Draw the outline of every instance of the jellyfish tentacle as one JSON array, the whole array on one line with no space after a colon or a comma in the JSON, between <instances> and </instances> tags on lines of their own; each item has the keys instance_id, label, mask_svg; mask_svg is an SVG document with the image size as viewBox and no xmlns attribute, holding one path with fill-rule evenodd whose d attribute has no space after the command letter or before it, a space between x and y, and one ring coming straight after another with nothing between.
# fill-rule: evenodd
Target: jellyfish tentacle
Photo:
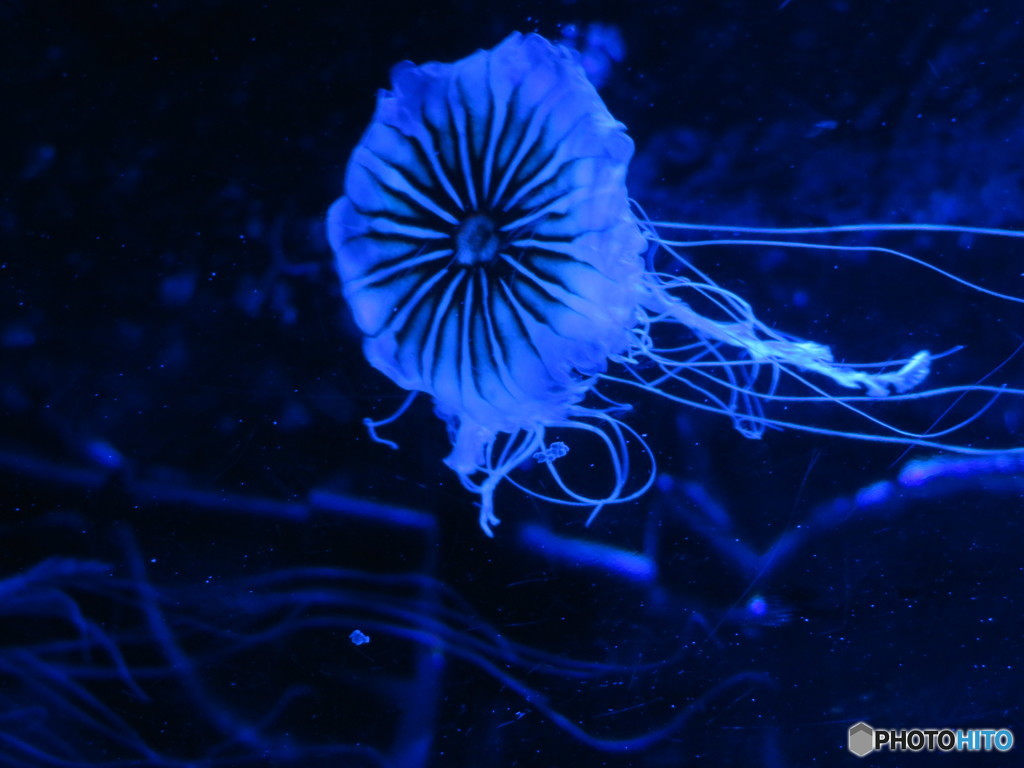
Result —
<instances>
[{"instance_id":1,"label":"jellyfish tentacle","mask_svg":"<svg viewBox=\"0 0 1024 768\"><path fill-rule=\"evenodd\" d=\"M868 223L811 227L762 227L702 224L682 222L653 221L644 216L645 221L652 227L666 229L774 234L807 234L899 232L931 232L961 234L972 234L1024 239L1024 231L1003 228L927 223ZM630 203L639 208L635 201Z\"/></svg>"},{"instance_id":2,"label":"jellyfish tentacle","mask_svg":"<svg viewBox=\"0 0 1024 768\"><path fill-rule=\"evenodd\" d=\"M500 483L507 479L509 474L543 446L544 427L533 430L521 430L506 436L499 454L495 457L495 448L499 438L495 435L485 440L478 453L475 463L468 465L452 466L451 457L445 461L456 471L462 486L479 497L480 510L478 517L479 525L487 536L493 538L493 527L501 523L494 510L494 494ZM475 475L483 475L481 480L474 480ZM453 456L459 449L458 444L453 451Z\"/></svg>"},{"instance_id":3,"label":"jellyfish tentacle","mask_svg":"<svg viewBox=\"0 0 1024 768\"><path fill-rule=\"evenodd\" d=\"M414 390L409 392L398 409L390 415L382 419L375 420L368 417L363 419L363 423L367 430L372 440L396 450L400 447L396 442L380 437L377 432L378 428L388 425L402 417L420 393Z\"/></svg>"},{"instance_id":4,"label":"jellyfish tentacle","mask_svg":"<svg viewBox=\"0 0 1024 768\"><path fill-rule=\"evenodd\" d=\"M652 311L668 315L701 336L730 345L744 351L755 362L794 367L819 374L846 388L863 387L871 396L884 397L892 391L904 392L920 383L927 376L930 357L927 351L919 351L898 371L878 374L836 365L830 349L826 346L813 342L788 339L758 323L725 323L708 318L696 312L687 303L660 292L652 293L644 305Z\"/></svg>"},{"instance_id":5,"label":"jellyfish tentacle","mask_svg":"<svg viewBox=\"0 0 1024 768\"><path fill-rule=\"evenodd\" d=\"M920 258L899 250L882 246L864 245L845 245L782 240L731 238L684 241L658 240L665 245L678 248L690 248L720 246L760 246L838 252L878 253L894 256L933 272L947 279L979 293L1009 302L1024 304L1024 297L1006 293L987 288ZM1010 237L1024 237L1024 234L1008 230L1003 235ZM831 229L826 231L848 231L847 230ZM992 235L999 230L987 232ZM941 228L930 231L945 231ZM781 233L787 230L776 230Z\"/></svg>"},{"instance_id":6,"label":"jellyfish tentacle","mask_svg":"<svg viewBox=\"0 0 1024 768\"><path fill-rule=\"evenodd\" d=\"M653 451L645 439L627 423L617 418L607 411L587 406L575 406L570 412L571 419L549 426L554 430L583 432L595 436L606 449L613 479L612 488L599 496L585 494L571 487L551 460L545 459L544 463L554 482L564 496L555 496L528 486L513 476L508 478L509 483L536 499L566 506L588 507L591 511L586 522L587 526L607 504L625 503L642 497L651 487L657 477L657 464ZM633 489L627 491L626 486L631 480L631 464L627 442L629 438L635 440L648 465L647 471ZM597 425L588 423L588 420L598 421ZM622 410L616 404L611 410Z\"/></svg>"}]
</instances>

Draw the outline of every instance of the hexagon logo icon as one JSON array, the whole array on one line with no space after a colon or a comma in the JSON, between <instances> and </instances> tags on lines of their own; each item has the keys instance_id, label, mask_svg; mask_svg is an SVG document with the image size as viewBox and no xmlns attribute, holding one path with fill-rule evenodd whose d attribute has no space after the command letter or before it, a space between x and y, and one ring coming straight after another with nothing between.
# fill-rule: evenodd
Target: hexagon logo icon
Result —
<instances>
[{"instance_id":1,"label":"hexagon logo icon","mask_svg":"<svg viewBox=\"0 0 1024 768\"><path fill-rule=\"evenodd\" d=\"M864 722L858 722L850 727L848 731L848 750L853 754L862 758L873 751L874 734L874 730L871 726Z\"/></svg>"}]
</instances>

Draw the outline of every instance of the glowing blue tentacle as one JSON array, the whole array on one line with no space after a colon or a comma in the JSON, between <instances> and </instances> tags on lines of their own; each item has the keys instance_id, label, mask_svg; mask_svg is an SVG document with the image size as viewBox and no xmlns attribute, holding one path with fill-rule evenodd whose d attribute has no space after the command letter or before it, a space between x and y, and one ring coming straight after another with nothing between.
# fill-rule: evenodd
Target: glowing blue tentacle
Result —
<instances>
[{"instance_id":1,"label":"glowing blue tentacle","mask_svg":"<svg viewBox=\"0 0 1024 768\"><path fill-rule=\"evenodd\" d=\"M899 371L884 373L873 373L836 365L830 349L824 345L806 341L792 341L772 332L761 324L741 323L726 323L710 319L698 313L685 303L661 291L651 291L644 301L645 307L654 312L668 314L700 336L722 342L744 351L753 361L793 367L825 376L841 386L848 388L862 387L873 396L883 397L892 391L905 392L918 384L927 376L930 358L927 351L917 352Z\"/></svg>"},{"instance_id":2,"label":"glowing blue tentacle","mask_svg":"<svg viewBox=\"0 0 1024 768\"><path fill-rule=\"evenodd\" d=\"M662 245L675 248L692 248L712 246L763 246L825 251L881 253L894 256L936 273L943 277L980 293L1011 302L1024 304L1024 297L993 290L972 282L922 259L898 250L881 246L861 245L840 245L781 240L732 238L685 241L674 241L659 238L655 241ZM999 233L1007 237L1024 237L1024 233L1018 233L1010 231L990 230L984 234ZM861 229L852 229L836 228L822 231L868 231ZM780 233L784 233L788 230L775 230ZM751 230L769 232L772 230ZM731 231L744 231L740 228Z\"/></svg>"}]
</instances>

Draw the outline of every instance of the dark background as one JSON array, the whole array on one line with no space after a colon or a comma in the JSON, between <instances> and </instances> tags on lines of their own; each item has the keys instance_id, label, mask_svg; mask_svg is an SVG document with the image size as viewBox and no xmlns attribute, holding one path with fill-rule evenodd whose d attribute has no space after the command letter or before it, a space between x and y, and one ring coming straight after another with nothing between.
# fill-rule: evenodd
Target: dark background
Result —
<instances>
[{"instance_id":1,"label":"dark background","mask_svg":"<svg viewBox=\"0 0 1024 768\"><path fill-rule=\"evenodd\" d=\"M1024 226L1024 19L1015 2L792 2L681 4L295 2L5 3L0 8L0 80L4 89L0 277L0 765L522 765L833 765L846 761L845 729L859 719L883 726L1022 727L1021 487L1018 463L966 465L918 488L899 486L873 506L856 493L930 453L792 432L747 442L722 419L642 396L630 420L654 445L664 479L643 501L606 509L588 529L581 514L502 490L496 540L481 535L473 501L439 459L449 450L443 426L421 401L387 434L402 444L397 453L367 439L361 419L393 410L405 395L366 364L339 291L323 229L325 208L343 191L343 168L396 61L456 60L517 30L561 38L567 24L614 24L627 47L601 92L637 144L629 191L655 219L770 226L920 221L1016 228ZM749 300L768 324L833 345L842 359L880 359L968 346L935 366L934 386L978 382L1022 343L1020 307L981 296L888 257L719 247L692 253L693 261ZM1020 241L950 234L837 239L899 247L987 286L1020 294ZM658 576L643 584L530 545L529 526L647 554ZM999 399L960 439L985 448L1020 445L1024 413L1018 398ZM988 383L1021 384L1021 365L1012 359ZM909 405L909 415L926 425L942 411ZM960 766L1009 760L985 755L955 757ZM348 641L353 628L372 636L367 646Z\"/></svg>"}]
</instances>

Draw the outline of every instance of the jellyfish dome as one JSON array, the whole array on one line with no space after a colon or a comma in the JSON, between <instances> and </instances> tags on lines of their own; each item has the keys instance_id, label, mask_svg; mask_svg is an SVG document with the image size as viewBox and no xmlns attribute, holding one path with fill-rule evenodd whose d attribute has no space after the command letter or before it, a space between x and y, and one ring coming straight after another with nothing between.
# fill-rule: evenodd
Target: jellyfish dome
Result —
<instances>
[{"instance_id":1,"label":"jellyfish dome","mask_svg":"<svg viewBox=\"0 0 1024 768\"><path fill-rule=\"evenodd\" d=\"M828 347L783 334L760 323L747 303L693 267L658 230L629 199L625 180L634 145L588 80L575 52L538 36L513 34L491 50L482 50L456 63L398 64L392 71L392 90L380 92L374 118L348 161L344 195L329 208L327 229L346 300L363 335L366 359L403 389L432 396L437 414L447 423L454 448L446 461L467 488L481 497L480 524L489 536L498 520L493 509L494 488L530 457L546 464L562 496L530 491L537 497L591 508L635 498L648 488L654 474L653 454L598 389L603 381L623 384L728 415L742 433L756 438L769 426L814 427L777 421L764 413L768 401L791 399L778 388L785 377L805 389L801 399L831 401L861 414L861 401L909 392L927 376L932 357L926 350L902 360L856 366L835 362ZM595 497L568 486L554 463L570 449L564 442L545 443L549 429L585 431L608 449L614 487ZM883 434L854 434L871 439L938 445L934 435L908 434L866 415ZM630 443L647 455L647 479L630 487ZM807 375L858 395L838 395L825 391Z\"/></svg>"},{"instance_id":2,"label":"jellyfish dome","mask_svg":"<svg viewBox=\"0 0 1024 768\"><path fill-rule=\"evenodd\" d=\"M513 35L492 51L481 51L455 64L398 65L393 72L393 91L380 94L375 118L349 162L345 195L331 208L328 226L347 300L364 334L367 360L403 388L432 394L438 413L452 425L456 448L448 462L461 474L474 471L494 436L564 419L569 407L584 397L594 373L604 370L610 355L627 350L641 290L641 253L647 246L629 209L624 177L634 145L610 114L568 50L555 47L539 36Z\"/></svg>"}]
</instances>

